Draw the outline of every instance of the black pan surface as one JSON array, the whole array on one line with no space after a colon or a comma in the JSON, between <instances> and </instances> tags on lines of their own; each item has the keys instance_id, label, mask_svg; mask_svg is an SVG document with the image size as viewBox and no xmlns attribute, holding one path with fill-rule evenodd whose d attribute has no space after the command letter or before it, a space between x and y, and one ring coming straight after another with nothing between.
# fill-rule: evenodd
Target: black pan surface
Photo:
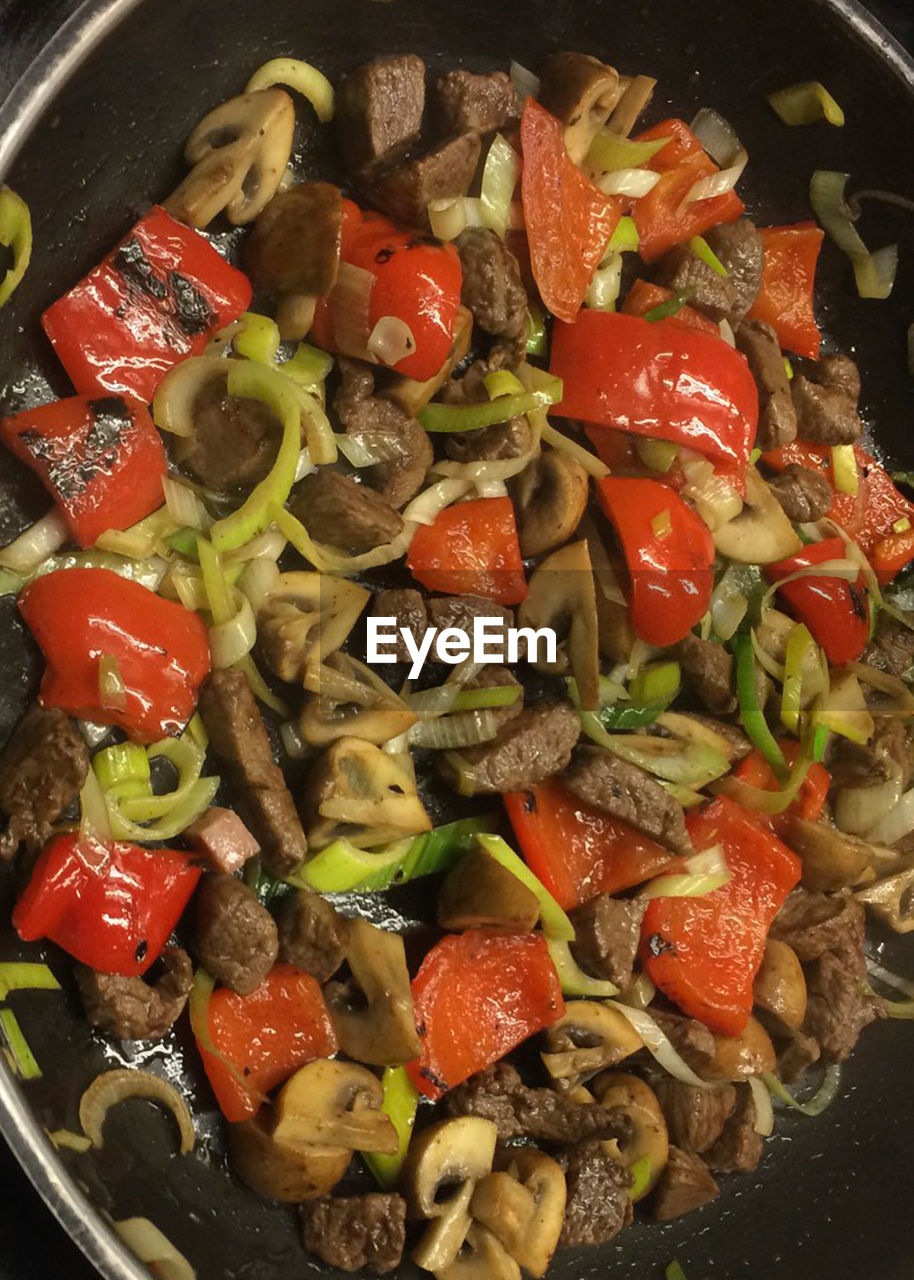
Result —
<instances>
[{"instance_id":1,"label":"black pan surface","mask_svg":"<svg viewBox=\"0 0 914 1280\"><path fill-rule=\"evenodd\" d=\"M0 415L69 391L37 326L38 313L95 262L150 202L167 194L180 175L181 142L207 108L241 90L250 71L268 57L284 52L313 60L332 76L379 52L416 51L434 68L504 66L512 57L534 68L550 50L577 46L661 81L650 119L712 105L735 123L752 156L743 195L761 223L808 219L807 184L813 168L848 169L857 187L889 187L914 197L909 167L914 141L914 73L905 85L897 55L881 55L845 5L817 0L707 0L699 6L676 0L478 0L471 6L456 0L193 0L145 1L108 36L46 111L7 178L32 206L37 239L33 267L13 303L0 316ZM669 1226L637 1225L604 1250L561 1254L549 1274L560 1280L604 1276L656 1277L677 1257L690 1280L736 1277L910 1277L911 1131L914 1119L912 1030L898 1023L869 1029L846 1072L841 1098L820 1121L782 1116L757 1176L725 1179L723 1194L713 1206ZM188 1255L202 1280L262 1280L329 1273L301 1251L293 1215L248 1194L226 1174L219 1132L193 1051L182 1040L151 1048L116 1049L89 1034L69 985L63 995L13 996L11 1002L46 1074L27 1090L32 1111L47 1128L74 1126L78 1097L98 1070L124 1061L147 1066L198 1092L200 1143L195 1157L176 1156L169 1120L143 1103L126 1104L112 1116L103 1153L67 1160L75 1179L111 1218L147 1215ZM848 267L830 246L822 259L820 316L833 342L859 360L864 382L864 409L880 448L895 461L914 468L914 386L906 371L905 333L913 317L914 224L891 211L867 214L864 234L874 247L898 240L903 259L893 299L878 304L855 299ZM0 737L4 739L37 687L38 665L10 602L0 602ZM812 77L824 81L848 112L847 128L782 129L763 100L769 90ZM36 484L5 454L0 462L0 540L7 541L47 506ZM332 161L327 139L306 119L297 151L302 176L322 175ZM20 1126L19 1151L46 1191L40 1144ZM887 941L883 962L914 975L913 948ZM0 959L40 956L0 925ZM0 1078L0 1126L11 1132L9 1085ZM408 920L422 915L422 891L401 904ZM111 1277L130 1274L114 1255L102 1264ZM0 920L8 920L9 882L0 885ZM54 952L47 957L63 979L68 965ZM62 1210L75 1231L74 1208Z\"/></svg>"}]
</instances>

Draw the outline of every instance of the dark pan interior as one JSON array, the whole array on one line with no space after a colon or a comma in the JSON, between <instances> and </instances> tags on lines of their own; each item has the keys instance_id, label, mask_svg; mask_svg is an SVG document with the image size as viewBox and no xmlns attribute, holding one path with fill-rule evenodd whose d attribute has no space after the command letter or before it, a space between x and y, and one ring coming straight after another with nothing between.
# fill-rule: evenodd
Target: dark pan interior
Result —
<instances>
[{"instance_id":1,"label":"dark pan interior","mask_svg":"<svg viewBox=\"0 0 914 1280\"><path fill-rule=\"evenodd\" d=\"M27 280L0 318L0 414L69 391L37 325L38 312L97 260L150 202L167 194L179 176L181 142L205 110L242 89L249 72L267 58L283 52L313 60L332 77L374 54L414 50L434 67L504 67L512 57L535 69L547 52L568 46L592 51L629 72L648 72L661 80L649 119L712 105L735 123L752 156L743 190L751 211L762 224L806 219L808 178L814 167L849 170L855 187L890 187L912 197L909 156L914 152L914 95L828 5L810 0L705 0L700 6L677 0L478 0L470 6L457 0L167 0L147 0L90 58L30 139L8 180L32 206L37 248ZM778 1276L784 1280L871 1275L890 1280L910 1277L911 1134L914 1118L911 1028L895 1022L869 1029L847 1070L841 1097L820 1121L781 1116L757 1176L725 1179L721 1200L700 1213L664 1227L636 1225L605 1250L560 1255L549 1274L564 1280L605 1275L657 1277L675 1256L691 1280ZM112 1118L102 1154L70 1160L74 1174L113 1217L148 1215L189 1256L202 1280L329 1274L300 1250L293 1213L259 1201L229 1179L206 1087L198 1089L201 1139L196 1157L176 1157L170 1121L145 1103L127 1103ZM825 249L821 274L821 319L835 345L857 357L864 379L864 408L878 445L892 460L914 468L914 386L906 370L905 339L914 279L914 225L905 214L869 209L862 231L873 248L897 239L903 254L894 297L888 302L863 302L855 298L849 268L831 246ZM70 989L63 995L21 995L10 1000L46 1074L28 1093L46 1127L74 1126L78 1096L99 1069L122 1062L152 1063L181 1086L199 1088L196 1054L182 1042L128 1052L92 1039ZM0 603L0 739L4 738L34 692L39 668L9 600ZM763 95L773 88L812 78L823 80L847 110L848 126L785 130L772 115ZM36 484L5 453L0 461L0 540L7 541L47 506ZM297 160L302 176L325 175L333 161L328 141L304 112ZM914 960L898 942L885 946L885 964L914 974ZM41 953L20 947L6 926L0 928L0 960ZM422 889L403 908L417 925L425 907ZM11 885L0 887L0 919L7 920ZM397 905L380 899L376 908L395 919ZM67 964L55 953L51 964L64 975Z\"/></svg>"}]
</instances>

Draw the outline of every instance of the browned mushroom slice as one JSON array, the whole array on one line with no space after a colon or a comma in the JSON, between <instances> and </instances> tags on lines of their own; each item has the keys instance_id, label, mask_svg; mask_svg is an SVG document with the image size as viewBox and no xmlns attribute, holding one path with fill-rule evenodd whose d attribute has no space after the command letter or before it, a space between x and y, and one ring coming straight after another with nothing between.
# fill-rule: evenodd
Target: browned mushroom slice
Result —
<instances>
[{"instance_id":1,"label":"browned mushroom slice","mask_svg":"<svg viewBox=\"0 0 914 1280\"><path fill-rule=\"evenodd\" d=\"M588 476L582 466L567 454L557 450L547 449L541 452L512 483L512 495L514 499L521 551L525 558L543 555L560 547L573 536L585 512L588 496Z\"/></svg>"},{"instance_id":2,"label":"browned mushroom slice","mask_svg":"<svg viewBox=\"0 0 914 1280\"><path fill-rule=\"evenodd\" d=\"M445 930L459 931L491 926L511 933L528 933L534 929L540 915L540 905L534 894L513 874L480 848L462 858L447 876L439 894L437 912L438 923Z\"/></svg>"},{"instance_id":3,"label":"browned mushroom slice","mask_svg":"<svg viewBox=\"0 0 914 1280\"><path fill-rule=\"evenodd\" d=\"M269 665L279 678L290 682L303 680L307 669L317 664L341 647L370 598L370 592L351 582L325 573L294 571L280 575L258 614L258 635Z\"/></svg>"},{"instance_id":4,"label":"browned mushroom slice","mask_svg":"<svg viewBox=\"0 0 914 1280\"><path fill-rule=\"evenodd\" d=\"M333 288L339 271L342 218L342 196L338 187L326 182L310 182L295 186L274 196L258 218L245 245L245 267L255 286L275 295L300 295L323 296Z\"/></svg>"},{"instance_id":5,"label":"browned mushroom slice","mask_svg":"<svg viewBox=\"0 0 914 1280\"><path fill-rule=\"evenodd\" d=\"M575 1000L568 1003L564 1017L545 1031L543 1038L546 1051L541 1056L548 1073L561 1091L567 1093L605 1069L615 1065L643 1048L642 1040L625 1017L618 1010L597 1001Z\"/></svg>"},{"instance_id":6,"label":"browned mushroom slice","mask_svg":"<svg viewBox=\"0 0 914 1280\"><path fill-rule=\"evenodd\" d=\"M345 1176L352 1159L352 1150L345 1147L286 1142L277 1140L271 1132L268 1108L264 1108L253 1120L228 1125L228 1147L231 1166L244 1183L262 1197L288 1203L299 1203L325 1195Z\"/></svg>"},{"instance_id":7,"label":"browned mushroom slice","mask_svg":"<svg viewBox=\"0 0 914 1280\"><path fill-rule=\"evenodd\" d=\"M396 693L367 665L348 655L339 652L332 655L314 673L309 681L315 688L303 705L298 726L304 741L314 746L324 746L341 737L352 736L380 745L408 730L418 718Z\"/></svg>"},{"instance_id":8,"label":"browned mushroom slice","mask_svg":"<svg viewBox=\"0 0 914 1280\"><path fill-rule=\"evenodd\" d=\"M551 674L572 674L577 684L579 700L583 710L595 710L599 705L599 646L595 583L586 541L580 540L552 553L534 572L530 580L528 597L518 608L518 625L534 629L553 628L559 640L557 661L553 663L539 660L532 665Z\"/></svg>"},{"instance_id":9,"label":"browned mushroom slice","mask_svg":"<svg viewBox=\"0 0 914 1280\"><path fill-rule=\"evenodd\" d=\"M352 976L346 983L332 982L325 989L327 1004L342 1051L348 1056L359 1061L381 1066L401 1064L421 1055L403 939L400 935L376 927L361 919L352 919L347 932L346 957Z\"/></svg>"},{"instance_id":10,"label":"browned mushroom slice","mask_svg":"<svg viewBox=\"0 0 914 1280\"><path fill-rule=\"evenodd\" d=\"M618 103L622 93L618 72L595 57L577 52L563 52L550 57L545 66L541 82L540 99L542 105L565 124L565 142L569 154L577 165L583 162L598 131L607 121Z\"/></svg>"},{"instance_id":11,"label":"browned mushroom slice","mask_svg":"<svg viewBox=\"0 0 914 1280\"><path fill-rule=\"evenodd\" d=\"M343 836L359 847L368 848L431 829L431 821L417 794L415 782L402 760L361 739L346 737L333 743L314 766L307 780L304 799L312 845L318 849Z\"/></svg>"},{"instance_id":12,"label":"browned mushroom slice","mask_svg":"<svg viewBox=\"0 0 914 1280\"><path fill-rule=\"evenodd\" d=\"M639 117L651 100L657 83L656 79L647 76L640 75L630 78L625 76L620 83L621 96L608 122L608 127L612 133L622 137L628 137Z\"/></svg>"},{"instance_id":13,"label":"browned mushroom slice","mask_svg":"<svg viewBox=\"0 0 914 1280\"><path fill-rule=\"evenodd\" d=\"M367 1068L356 1063L322 1059L310 1063L298 1070L283 1087L276 1101L273 1135L277 1142L335 1147L386 1154L396 1153L399 1138L392 1122L382 1108L383 1088L377 1076Z\"/></svg>"}]
</instances>

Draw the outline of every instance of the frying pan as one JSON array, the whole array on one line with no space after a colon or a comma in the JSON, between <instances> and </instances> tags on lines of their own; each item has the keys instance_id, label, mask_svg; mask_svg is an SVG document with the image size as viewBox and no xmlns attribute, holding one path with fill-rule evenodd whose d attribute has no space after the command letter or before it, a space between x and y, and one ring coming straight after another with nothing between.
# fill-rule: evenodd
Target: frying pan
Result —
<instances>
[{"instance_id":1,"label":"frying pan","mask_svg":"<svg viewBox=\"0 0 914 1280\"><path fill-rule=\"evenodd\" d=\"M435 67L503 67L511 57L535 68L548 52L564 47L590 50L629 71L654 74L661 81L650 118L713 106L735 123L752 156L743 189L750 210L763 224L808 219L807 180L815 167L849 170L855 187L890 187L912 196L907 159L914 151L914 64L854 0L765 0L764 4L714 0L473 0L269 0L87 0L36 61L0 111L0 173L33 209L36 245L31 271L0 321L0 414L67 393L67 383L36 325L39 312L90 267L150 202L167 194L181 175L180 144L206 109L241 90L251 69L280 52L312 59L333 77L375 54L413 50ZM88 1031L59 953L24 947L0 924L0 960L47 957L66 985L62 994L24 993L10 999L45 1076L20 1091L0 1058L0 1130L49 1206L106 1280L141 1280L147 1274L117 1242L107 1221L135 1215L149 1216L190 1259L202 1280L256 1280L330 1274L300 1249L294 1215L248 1193L227 1174L217 1118L191 1048L179 1034L160 1046L113 1046ZM605 1276L656 1277L676 1257L691 1280L737 1277L910 1277L911 1135L914 1118L911 1030L895 1022L868 1029L847 1069L839 1101L818 1121L783 1115L755 1176L724 1178L721 1198L707 1209L664 1227L637 1224L604 1249L561 1254L549 1274L559 1280ZM831 340L859 360L864 380L863 409L880 448L894 461L914 468L914 387L906 371L905 340L914 273L914 233L897 211L866 212L865 235L873 247L898 240L902 262L892 300L869 304L855 297L848 266L830 246L823 255L820 317ZM45 1128L74 1127L78 1097L97 1071L122 1063L146 1066L197 1093L199 1143L195 1156L178 1157L168 1118L144 1103L125 1103L111 1115L102 1152L61 1160L45 1138ZM0 741L35 694L40 666L10 600L0 601ZM806 79L822 79L847 110L847 127L785 130L765 105L765 92ZM5 453L0 462L0 541L6 542L47 507L37 484ZM300 174L334 173L332 149L314 127L305 126L295 152ZM421 928L421 892L371 906L389 924ZM899 940L878 937L874 952L892 969L914 971ZM0 872L0 921L9 919L10 876Z\"/></svg>"}]
</instances>

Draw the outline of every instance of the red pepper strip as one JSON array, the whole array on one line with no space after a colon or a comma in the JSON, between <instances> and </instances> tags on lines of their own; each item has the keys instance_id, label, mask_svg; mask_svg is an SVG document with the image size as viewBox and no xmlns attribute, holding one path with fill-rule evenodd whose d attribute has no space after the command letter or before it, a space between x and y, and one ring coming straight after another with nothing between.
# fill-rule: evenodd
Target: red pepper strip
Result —
<instances>
[{"instance_id":1,"label":"red pepper strip","mask_svg":"<svg viewBox=\"0 0 914 1280\"><path fill-rule=\"evenodd\" d=\"M459 595L472 594L496 601L503 605L516 605L526 598L527 587L519 545L513 506L510 498L473 499L447 508L439 514L432 525L419 527L408 552L407 564L414 577L430 591Z\"/></svg>"},{"instance_id":2,"label":"red pepper strip","mask_svg":"<svg viewBox=\"0 0 914 1280\"><path fill-rule=\"evenodd\" d=\"M721 844L732 877L729 882L706 896L694 898L659 898L649 901L642 927L641 955L648 975L661 991L688 1015L704 1023L716 1034L732 1037L744 1030L753 1005L753 982L761 962L768 930L784 900L800 878L801 862L768 827L726 797L720 797L700 813L690 813L686 822L695 848L700 851Z\"/></svg>"},{"instance_id":3,"label":"red pepper strip","mask_svg":"<svg viewBox=\"0 0 914 1280\"><path fill-rule=\"evenodd\" d=\"M13 925L24 942L47 937L82 963L100 971L125 976L141 976L158 959L194 891L202 870L192 864L190 854L168 849L145 850L131 844L102 842L71 833L53 838L39 856L28 883L13 912Z\"/></svg>"},{"instance_id":4,"label":"red pepper strip","mask_svg":"<svg viewBox=\"0 0 914 1280\"><path fill-rule=\"evenodd\" d=\"M624 553L629 575L628 595L632 623L637 635L647 643L663 647L679 642L701 619L709 608L713 582L714 543L708 528L698 515L670 488L656 480L612 476L596 480L597 494L602 510L615 527Z\"/></svg>"},{"instance_id":5,"label":"red pepper strip","mask_svg":"<svg viewBox=\"0 0 914 1280\"><path fill-rule=\"evenodd\" d=\"M774 328L781 346L801 356L817 359L820 353L821 335L815 319L814 304L815 272L825 232L812 223L802 223L788 226L759 229L764 245L764 268L760 292L749 314L750 318L766 322Z\"/></svg>"},{"instance_id":6,"label":"red pepper strip","mask_svg":"<svg viewBox=\"0 0 914 1280\"><path fill-rule=\"evenodd\" d=\"M830 784L830 776L821 763L812 763L801 786L798 796L786 812L809 821L816 821L823 811ZM733 776L748 785L760 790L781 791L781 786L770 766L758 751L753 750L733 771ZM795 740L781 739L778 744L788 764L793 767L801 747ZM771 820L775 828L781 814ZM764 821L764 815L758 814L759 819Z\"/></svg>"},{"instance_id":7,"label":"red pepper strip","mask_svg":"<svg viewBox=\"0 0 914 1280\"><path fill-rule=\"evenodd\" d=\"M650 193L635 202L632 215L639 233L639 254L645 262L653 262L674 246L699 235L720 224L734 221L744 213L745 206L734 190L710 199L698 200L684 206L683 202L696 182L719 172L719 168L707 154L691 130L679 119L664 120L638 136L638 142L670 137L671 141L653 157L647 167L662 174L661 179Z\"/></svg>"},{"instance_id":8,"label":"red pepper strip","mask_svg":"<svg viewBox=\"0 0 914 1280\"><path fill-rule=\"evenodd\" d=\"M498 1060L528 1037L559 1020L566 1012L558 978L544 939L538 935L506 935L487 930L475 930L445 936L426 956L412 984L415 1013L423 1045L423 1056L406 1067L420 1092L433 1100Z\"/></svg>"},{"instance_id":9,"label":"red pepper strip","mask_svg":"<svg viewBox=\"0 0 914 1280\"><path fill-rule=\"evenodd\" d=\"M92 546L107 529L126 529L162 505L166 460L162 441L145 406L128 404L123 398L111 396L102 398L76 397L24 411L3 420L0 429L3 441L16 456L32 467L58 504L70 530L82 547Z\"/></svg>"},{"instance_id":10,"label":"red pepper strip","mask_svg":"<svg viewBox=\"0 0 914 1280\"><path fill-rule=\"evenodd\" d=\"M588 285L626 206L624 200L604 195L572 161L565 147L563 125L531 97L527 101L521 123L523 161L522 198L533 273L544 305L559 319L573 321L582 307Z\"/></svg>"},{"instance_id":11,"label":"red pepper strip","mask_svg":"<svg viewBox=\"0 0 914 1280\"><path fill-rule=\"evenodd\" d=\"M245 275L225 261L200 234L173 219L165 210L155 205L133 228L129 234L90 274L42 314L42 324L77 392L84 395L122 395L148 403L165 373L178 362L202 351L211 335L245 311L250 305L253 290Z\"/></svg>"},{"instance_id":12,"label":"red pepper strip","mask_svg":"<svg viewBox=\"0 0 914 1280\"><path fill-rule=\"evenodd\" d=\"M870 557L871 563L880 583L884 584L889 582L914 559L914 528L904 532L893 535L877 543Z\"/></svg>"},{"instance_id":13,"label":"red pepper strip","mask_svg":"<svg viewBox=\"0 0 914 1280\"><path fill-rule=\"evenodd\" d=\"M119 725L134 740L148 743L179 732L194 712L199 686L211 667L206 627L198 615L106 569L76 568L52 572L33 581L19 596L20 611L45 656L47 663L41 686L41 702L98 723ZM115 657L127 692L124 707L102 706L99 682L99 662L102 657Z\"/></svg>"},{"instance_id":14,"label":"red pepper strip","mask_svg":"<svg viewBox=\"0 0 914 1280\"><path fill-rule=\"evenodd\" d=\"M208 1029L212 1044L237 1071L235 1076L228 1065L198 1043L206 1075L225 1118L232 1123L248 1119L258 1112L264 1095L312 1060L331 1056L337 1049L336 1036L318 983L309 975L283 963L276 966L250 995L243 997L226 988L217 989L210 998L208 1009ZM251 1091L246 1090L237 1075L241 1075Z\"/></svg>"},{"instance_id":15,"label":"red pepper strip","mask_svg":"<svg viewBox=\"0 0 914 1280\"><path fill-rule=\"evenodd\" d=\"M830 664L838 666L858 660L867 644L870 632L870 608L862 571L853 583L825 574L815 574L781 585L778 592L796 619L806 625L817 643L822 647ZM800 570L827 562L846 558L845 544L841 538L836 537L807 546L795 556L767 566L765 572L769 582L777 582Z\"/></svg>"},{"instance_id":16,"label":"red pepper strip","mask_svg":"<svg viewBox=\"0 0 914 1280\"><path fill-rule=\"evenodd\" d=\"M688 329L667 319L654 323L630 315L584 310L573 325L558 323L554 326L551 371L564 380L564 398L554 411L569 418L674 442L705 454L739 477L744 474L754 442L758 418L758 390L743 356L717 337Z\"/></svg>"},{"instance_id":17,"label":"red pepper strip","mask_svg":"<svg viewBox=\"0 0 914 1280\"><path fill-rule=\"evenodd\" d=\"M676 296L670 290L639 278L632 285L620 309L622 313L643 318L660 305ZM719 327L688 305L684 305L672 316L668 317L668 323L710 334L719 339L720 335Z\"/></svg>"},{"instance_id":18,"label":"red pepper strip","mask_svg":"<svg viewBox=\"0 0 914 1280\"><path fill-rule=\"evenodd\" d=\"M318 306L310 339L326 349L356 356L364 356L366 343L376 325L383 317L396 317L407 325L415 342L414 351L388 366L409 378L424 381L436 376L450 355L462 286L462 270L456 248L450 244L441 244L428 237L401 230L378 214L364 214L352 201L344 200L340 261L369 272L373 279L364 335L352 332L351 299L343 289L336 289Z\"/></svg>"},{"instance_id":19,"label":"red pepper strip","mask_svg":"<svg viewBox=\"0 0 914 1280\"><path fill-rule=\"evenodd\" d=\"M794 463L824 474L833 490L833 501L827 515L843 528L851 537L857 539L864 525L868 501L868 478L866 472L860 467L861 457L871 461L862 449L855 445L855 453L858 463L858 491L855 496L836 491L831 447L795 441L787 445L762 455L762 463L779 472Z\"/></svg>"},{"instance_id":20,"label":"red pepper strip","mask_svg":"<svg viewBox=\"0 0 914 1280\"><path fill-rule=\"evenodd\" d=\"M503 795L503 800L526 863L564 909L572 909L603 893L618 893L666 872L679 870L683 861L630 825L584 804L553 780L526 791Z\"/></svg>"}]
</instances>

